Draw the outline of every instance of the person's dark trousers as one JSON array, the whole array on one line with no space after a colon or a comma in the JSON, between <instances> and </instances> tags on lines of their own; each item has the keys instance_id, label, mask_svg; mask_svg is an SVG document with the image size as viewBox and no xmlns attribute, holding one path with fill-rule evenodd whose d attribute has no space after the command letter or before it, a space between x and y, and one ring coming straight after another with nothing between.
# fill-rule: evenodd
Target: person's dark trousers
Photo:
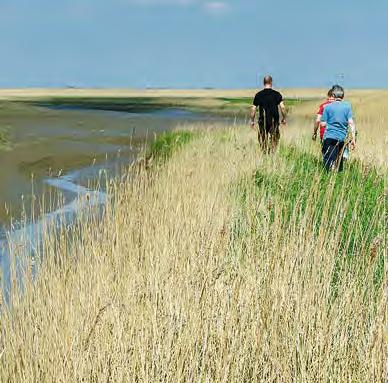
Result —
<instances>
[{"instance_id":1,"label":"person's dark trousers","mask_svg":"<svg viewBox=\"0 0 388 383\"><path fill-rule=\"evenodd\" d=\"M324 165L327 171L333 170L337 170L342 173L343 169L343 160L344 142L333 139L327 138L329 139L324 139L323 143L322 148L323 159Z\"/></svg>"}]
</instances>

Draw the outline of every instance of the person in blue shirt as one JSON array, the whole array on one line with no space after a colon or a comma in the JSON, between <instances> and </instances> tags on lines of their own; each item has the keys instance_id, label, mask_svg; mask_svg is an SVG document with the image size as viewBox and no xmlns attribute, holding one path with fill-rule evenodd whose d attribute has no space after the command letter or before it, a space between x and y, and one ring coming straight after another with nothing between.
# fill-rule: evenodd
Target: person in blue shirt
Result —
<instances>
[{"instance_id":1,"label":"person in blue shirt","mask_svg":"<svg viewBox=\"0 0 388 383\"><path fill-rule=\"evenodd\" d=\"M325 127L325 133L323 137L323 141L322 150L324 166L328 171L333 170L338 170L340 173L343 169L343 155L349 131L350 147L354 150L356 145L355 136L355 124L353 119L352 108L350 103L343 101L345 93L343 88L339 85L335 85L332 90L335 101L325 107L321 120L321 124Z\"/></svg>"}]
</instances>

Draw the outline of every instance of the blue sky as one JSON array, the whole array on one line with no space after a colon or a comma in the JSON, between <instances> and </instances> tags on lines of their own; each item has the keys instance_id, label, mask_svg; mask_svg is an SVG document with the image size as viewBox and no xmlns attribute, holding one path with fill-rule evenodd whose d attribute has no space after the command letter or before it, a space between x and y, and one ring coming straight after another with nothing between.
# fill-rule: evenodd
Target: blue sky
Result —
<instances>
[{"instance_id":1,"label":"blue sky","mask_svg":"<svg viewBox=\"0 0 388 383\"><path fill-rule=\"evenodd\" d=\"M65 86L96 87L174 87L178 88L205 87L240 88L257 86L258 80L265 72L273 74L277 87L329 86L344 74L342 82L348 87L388 87L388 0L277 0L59 0L0 0L0 87L61 87Z\"/></svg>"}]
</instances>

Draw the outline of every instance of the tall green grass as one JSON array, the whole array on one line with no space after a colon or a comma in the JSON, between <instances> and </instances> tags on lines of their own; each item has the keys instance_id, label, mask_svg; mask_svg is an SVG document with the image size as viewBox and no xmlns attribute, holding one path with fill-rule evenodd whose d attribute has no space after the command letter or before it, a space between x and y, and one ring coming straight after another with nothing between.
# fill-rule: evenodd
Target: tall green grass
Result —
<instances>
[{"instance_id":1,"label":"tall green grass","mask_svg":"<svg viewBox=\"0 0 388 383\"><path fill-rule=\"evenodd\" d=\"M366 167L359 161L352 161L345 165L344 173L329 173L325 171L319 157L293 146L281 146L276 163L270 161L257 169L252 179L244 180L239 189L242 211L252 207L251 203L247 206L246 189L253 184L257 199L266 201L268 209L256 209L256 224L250 229L255 231L260 230L261 221L268 219L275 231L278 217L281 216L280 230L287 235L293 228L307 226L312 232L314 237L322 237L323 242L336 238L338 257L337 268L333 276L333 281L339 278L339 269L345 267L346 271L350 268L362 273L363 265L374 262L374 280L376 287L380 287L384 277L384 263L383 242L385 237L386 197L384 193L384 177L374 168ZM240 235L246 235L245 231Z\"/></svg>"},{"instance_id":2,"label":"tall green grass","mask_svg":"<svg viewBox=\"0 0 388 383\"><path fill-rule=\"evenodd\" d=\"M178 130L174 131L166 132L159 136L153 141L148 150L147 154L147 158L161 162L165 161L170 158L173 153L180 148L188 143L195 138L197 134L195 132L187 130Z\"/></svg>"}]
</instances>

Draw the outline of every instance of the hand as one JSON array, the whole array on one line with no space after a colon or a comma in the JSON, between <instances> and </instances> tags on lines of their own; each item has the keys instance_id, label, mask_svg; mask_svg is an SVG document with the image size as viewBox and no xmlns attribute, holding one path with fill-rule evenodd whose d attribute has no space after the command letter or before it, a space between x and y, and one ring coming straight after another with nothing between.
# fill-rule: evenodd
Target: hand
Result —
<instances>
[{"instance_id":1,"label":"hand","mask_svg":"<svg viewBox=\"0 0 388 383\"><path fill-rule=\"evenodd\" d=\"M355 139L352 139L350 143L350 148L351 150L355 150L356 148L356 143Z\"/></svg>"},{"instance_id":2,"label":"hand","mask_svg":"<svg viewBox=\"0 0 388 383\"><path fill-rule=\"evenodd\" d=\"M317 132L314 132L312 136L312 140L315 141L316 141L317 137Z\"/></svg>"},{"instance_id":3,"label":"hand","mask_svg":"<svg viewBox=\"0 0 388 383\"><path fill-rule=\"evenodd\" d=\"M281 121L281 125L287 125L287 122L285 118L284 117Z\"/></svg>"},{"instance_id":4,"label":"hand","mask_svg":"<svg viewBox=\"0 0 388 383\"><path fill-rule=\"evenodd\" d=\"M256 130L255 123L255 121L251 121L250 124L251 129Z\"/></svg>"}]
</instances>

